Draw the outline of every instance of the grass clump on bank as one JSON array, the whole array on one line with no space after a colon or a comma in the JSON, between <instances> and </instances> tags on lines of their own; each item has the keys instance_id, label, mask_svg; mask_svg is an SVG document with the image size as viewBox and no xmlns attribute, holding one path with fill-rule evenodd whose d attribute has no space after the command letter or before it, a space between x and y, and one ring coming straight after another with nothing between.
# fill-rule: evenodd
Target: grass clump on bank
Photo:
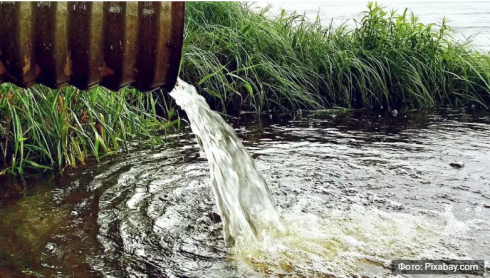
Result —
<instances>
[{"instance_id":1,"label":"grass clump on bank","mask_svg":"<svg viewBox=\"0 0 490 278\"><path fill-rule=\"evenodd\" d=\"M54 90L41 86L36 86L29 89L21 89L9 84L2 84L0 88L0 174L11 173L23 173L26 168L62 170L66 166L74 167L78 164L84 164L88 156L97 159L126 147L126 140L140 138L154 144L161 143L160 137L154 136L157 131L171 126L176 122L170 122L157 115L156 111L160 96L149 93L143 93L128 89L115 93L103 88L97 88L87 92L68 87L58 90Z\"/></svg>"},{"instance_id":2,"label":"grass clump on bank","mask_svg":"<svg viewBox=\"0 0 490 278\"><path fill-rule=\"evenodd\" d=\"M255 11L246 4L235 2L189 2L186 6L186 17L184 55L181 77L195 84L215 108L230 112L242 109L261 111L272 109L314 109L338 106L350 108L366 107L396 109L408 107L429 108L440 106L453 106L476 105L486 108L490 105L490 54L472 50L468 42L455 41L451 36L452 32L445 19L438 24L425 25L419 22L417 17L406 10L400 15L387 11L376 4L369 3L368 8L355 28L350 29L343 25L337 28L321 25L318 17L313 23L297 13L288 14L284 12L274 19L267 15L268 9Z\"/></svg>"},{"instance_id":3,"label":"grass clump on bank","mask_svg":"<svg viewBox=\"0 0 490 278\"><path fill-rule=\"evenodd\" d=\"M311 22L300 14L283 12L273 19L268 14L268 9L254 10L245 3L233 2L188 2L186 6L185 37L180 77L194 85L203 93L212 107L233 114L241 110L252 110L260 113L267 110L320 109L336 107L390 109L477 105L486 108L490 105L490 54L472 50L468 42L453 41L452 32L445 19L439 24L422 25L415 16L406 10L399 16L371 2L355 28L322 26L319 18ZM98 158L124 148L128 140L137 136L148 139L153 143L161 143L161 138L153 136L157 131L179 123L166 120L157 114L158 110L166 111L165 117L172 118L173 108L167 107L162 94L142 93L127 89L116 94L100 87L85 93L70 87L58 91L39 86L24 90L3 83L0 87L0 173L23 173L25 168L52 169L61 170L65 167L84 164L88 157Z\"/></svg>"}]
</instances>

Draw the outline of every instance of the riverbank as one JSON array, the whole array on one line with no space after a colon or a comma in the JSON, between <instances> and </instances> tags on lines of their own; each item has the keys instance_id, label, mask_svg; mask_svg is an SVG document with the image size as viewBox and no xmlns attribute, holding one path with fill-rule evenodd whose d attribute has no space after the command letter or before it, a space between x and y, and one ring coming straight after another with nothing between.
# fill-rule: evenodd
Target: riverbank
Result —
<instances>
[{"instance_id":1,"label":"riverbank","mask_svg":"<svg viewBox=\"0 0 490 278\"><path fill-rule=\"evenodd\" d=\"M301 15L284 13L274 19L267 15L267 9L258 10L237 2L188 2L186 6L185 39L180 77L196 86L213 108L233 115L245 110L261 113L268 110L273 113L303 109L323 109L335 107L383 110L399 110L416 108L465 107L488 109L490 102L490 54L472 50L468 42L455 41L445 19L439 24L423 25L408 11L395 15L372 3L356 28L325 26L320 23L320 18L312 22ZM174 116L175 107L164 101L163 92L145 94L131 90L123 90L116 94L100 88L85 93L72 88L52 90L43 87L21 90L4 83L0 88L0 173L23 173L26 168L57 170L84 164L86 159L94 159L125 149L128 140L142 139L142 143L152 145L164 143L156 133L181 124Z\"/></svg>"}]
</instances>

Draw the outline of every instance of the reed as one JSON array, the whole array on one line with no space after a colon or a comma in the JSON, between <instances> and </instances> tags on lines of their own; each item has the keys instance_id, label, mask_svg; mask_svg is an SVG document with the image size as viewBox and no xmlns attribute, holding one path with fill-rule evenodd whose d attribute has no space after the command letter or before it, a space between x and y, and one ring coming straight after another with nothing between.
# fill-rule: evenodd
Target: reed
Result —
<instances>
[{"instance_id":1,"label":"reed","mask_svg":"<svg viewBox=\"0 0 490 278\"><path fill-rule=\"evenodd\" d=\"M67 87L60 90L54 90L41 86L36 86L29 89L21 89L9 84L2 84L0 88L0 156L1 174L10 173L21 174L28 168L56 170L60 171L67 166L74 167L80 164L85 164L87 158L94 158L98 160L104 156L126 148L128 140L140 140L144 143L153 144L160 144L164 141L156 134L160 130L164 130L178 123L178 119L172 122L157 115L158 104L164 99L162 93L143 93L128 89L115 93L102 88L97 88L87 92L82 92L72 87ZM173 110L169 108L167 115L172 116Z\"/></svg>"},{"instance_id":2,"label":"reed","mask_svg":"<svg viewBox=\"0 0 490 278\"><path fill-rule=\"evenodd\" d=\"M466 41L457 41L452 38L452 30L444 17L440 23L423 25L415 15L406 10L398 14L394 11L389 11L375 3L370 3L355 28L347 28L345 24L335 29L333 25L321 26L319 16L313 21L309 21L302 15L283 11L279 16L272 18L268 14L268 8L260 10L253 9L245 3L231 2L188 2L186 10L184 57L182 63L181 76L196 85L214 107L231 113L244 109L260 112L267 110L313 109L335 107L358 108L363 107L379 109L430 108L445 106L476 106L487 108L490 103L490 54L476 51L471 48L471 38Z\"/></svg>"}]
</instances>

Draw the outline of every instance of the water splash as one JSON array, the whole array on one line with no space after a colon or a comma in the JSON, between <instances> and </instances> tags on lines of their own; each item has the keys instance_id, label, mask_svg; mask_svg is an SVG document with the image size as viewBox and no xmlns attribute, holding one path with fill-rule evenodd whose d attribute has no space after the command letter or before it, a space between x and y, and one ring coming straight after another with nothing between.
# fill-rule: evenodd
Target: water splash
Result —
<instances>
[{"instance_id":1,"label":"water splash","mask_svg":"<svg viewBox=\"0 0 490 278\"><path fill-rule=\"evenodd\" d=\"M414 214L382 211L373 205L352 203L346 208L332 208L324 198L311 196L308 191L296 190L290 208L282 213L281 221L266 183L255 167L255 163L238 138L233 128L226 123L217 113L211 110L203 97L198 95L194 87L180 80L171 95L188 115L192 130L199 144L206 154L209 163L211 185L223 220L225 241L228 246L238 243L233 257L238 271L246 273L251 268L271 276L287 276L293 274L298 276L339 277L349 277L365 268L370 272L378 272L386 274L389 270L390 260L394 258L419 258L434 259L439 258L468 259L465 246L459 242L460 238L456 234L465 237L468 227L475 223L457 221L450 211L443 213L432 212L432 217L426 217L426 212L416 212L415 208L411 209ZM297 143L295 147L301 147L305 143ZM282 236L275 236L278 231L283 232ZM288 172L299 167L286 168ZM285 172L281 176L288 176Z\"/></svg>"},{"instance_id":2,"label":"water splash","mask_svg":"<svg viewBox=\"0 0 490 278\"><path fill-rule=\"evenodd\" d=\"M179 79L175 89L169 94L175 99L177 104L186 112L191 124L191 128L196 137L199 144L206 154L210 169L210 176L212 188L223 223L225 242L229 247L239 243L244 245L254 242L261 237L285 232L285 228L281 222L270 192L265 181L256 168L253 160L237 136L233 128L225 122L217 112L211 110L204 98L197 93L194 87Z\"/></svg>"}]
</instances>

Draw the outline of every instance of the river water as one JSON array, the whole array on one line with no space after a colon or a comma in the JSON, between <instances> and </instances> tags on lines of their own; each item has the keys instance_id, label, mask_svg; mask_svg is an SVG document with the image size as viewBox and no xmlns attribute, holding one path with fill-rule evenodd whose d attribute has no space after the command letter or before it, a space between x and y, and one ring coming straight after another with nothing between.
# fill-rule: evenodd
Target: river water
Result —
<instances>
[{"instance_id":1,"label":"river water","mask_svg":"<svg viewBox=\"0 0 490 278\"><path fill-rule=\"evenodd\" d=\"M72 171L63 177L29 177L24 180L2 179L0 189L0 273L5 277L310 277L385 277L391 272L387 266L391 259L464 258L490 259L490 140L490 118L488 114L475 114L463 111L407 112L397 116L361 111L346 112L266 116L258 118L245 114L239 119L229 120L268 184L283 221L291 230L290 235L265 243L263 249L250 248L236 254L228 253L224 243L222 224L210 185L209 166L189 128L168 138L168 145L153 149L141 147L137 141L133 144L130 157L109 157L101 163ZM465 166L457 170L449 165L460 160Z\"/></svg>"},{"instance_id":2,"label":"river water","mask_svg":"<svg viewBox=\"0 0 490 278\"><path fill-rule=\"evenodd\" d=\"M388 10L394 9L402 13L405 8L409 8L424 23L439 23L444 15L450 20L449 25L455 30L454 39L463 40L471 36L478 34L473 40L473 47L486 52L490 51L490 1L376 1L381 5L387 7ZM350 27L354 26L353 18L359 19L359 14L363 11L367 10L367 1L259 1L254 4L258 7L272 6L271 13L275 15L279 14L281 9L291 12L296 11L301 14L305 14L309 18L314 20L319 14L322 24L327 25L332 21L336 27L346 21Z\"/></svg>"}]
</instances>

